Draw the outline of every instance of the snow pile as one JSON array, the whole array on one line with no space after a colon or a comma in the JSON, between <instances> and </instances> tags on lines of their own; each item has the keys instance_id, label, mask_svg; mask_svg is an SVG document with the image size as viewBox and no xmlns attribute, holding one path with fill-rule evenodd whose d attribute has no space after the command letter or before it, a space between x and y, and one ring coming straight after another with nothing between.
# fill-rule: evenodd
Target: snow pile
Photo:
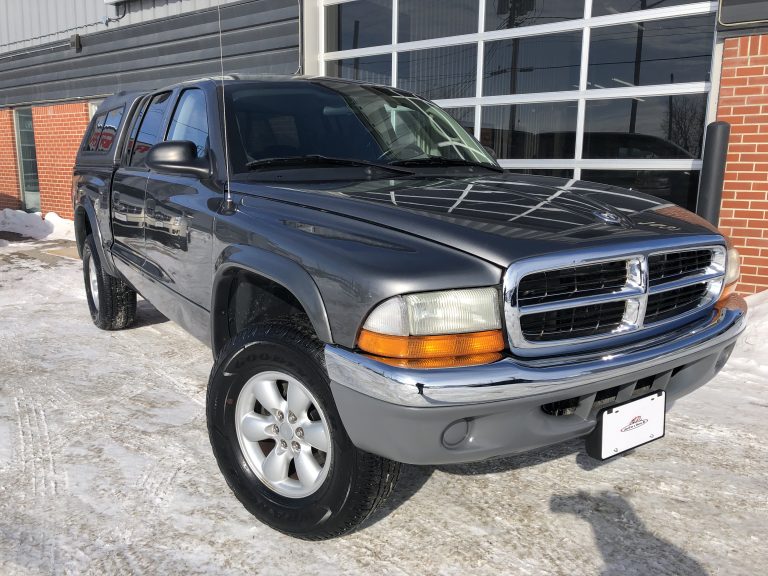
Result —
<instances>
[{"instance_id":1,"label":"snow pile","mask_svg":"<svg viewBox=\"0 0 768 576\"><path fill-rule=\"evenodd\" d=\"M745 378L751 375L759 379L768 376L768 359L764 356L768 346L768 297L768 290L760 293L751 295L746 298L749 307L747 327L741 337L739 343L724 372L734 375L738 374Z\"/></svg>"},{"instance_id":2,"label":"snow pile","mask_svg":"<svg viewBox=\"0 0 768 576\"><path fill-rule=\"evenodd\" d=\"M75 240L74 222L63 218L54 212L49 212L43 220L40 212L34 213L28 213L20 210L4 209L0 213L0 230L19 234L32 239L61 240Z\"/></svg>"}]
</instances>

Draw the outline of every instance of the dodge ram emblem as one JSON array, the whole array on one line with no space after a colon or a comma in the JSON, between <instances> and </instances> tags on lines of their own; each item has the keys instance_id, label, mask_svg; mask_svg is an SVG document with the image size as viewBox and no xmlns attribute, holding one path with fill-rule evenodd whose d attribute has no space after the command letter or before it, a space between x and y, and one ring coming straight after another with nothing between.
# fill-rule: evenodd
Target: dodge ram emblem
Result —
<instances>
[{"instance_id":1,"label":"dodge ram emblem","mask_svg":"<svg viewBox=\"0 0 768 576\"><path fill-rule=\"evenodd\" d=\"M607 224L621 224L621 218L616 214L606 211L597 211L593 214L600 220Z\"/></svg>"}]
</instances>

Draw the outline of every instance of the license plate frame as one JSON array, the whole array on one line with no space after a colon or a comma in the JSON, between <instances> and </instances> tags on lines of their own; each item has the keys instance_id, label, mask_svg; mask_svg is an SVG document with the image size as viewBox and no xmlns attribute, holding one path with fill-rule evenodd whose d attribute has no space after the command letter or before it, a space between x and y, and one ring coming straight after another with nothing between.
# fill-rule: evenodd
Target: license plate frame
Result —
<instances>
[{"instance_id":1,"label":"license plate frame","mask_svg":"<svg viewBox=\"0 0 768 576\"><path fill-rule=\"evenodd\" d=\"M661 390L601 410L597 416L597 426L587 438L586 447L588 455L599 460L606 460L664 437L666 422L666 394Z\"/></svg>"}]
</instances>

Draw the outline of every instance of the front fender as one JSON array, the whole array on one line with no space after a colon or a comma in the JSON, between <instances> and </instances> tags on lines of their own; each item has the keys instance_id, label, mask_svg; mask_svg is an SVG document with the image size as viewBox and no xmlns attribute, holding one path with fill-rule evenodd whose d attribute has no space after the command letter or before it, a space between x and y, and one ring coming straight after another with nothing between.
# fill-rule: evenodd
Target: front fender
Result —
<instances>
[{"instance_id":1,"label":"front fender","mask_svg":"<svg viewBox=\"0 0 768 576\"><path fill-rule=\"evenodd\" d=\"M212 293L211 314L211 327L212 349L216 355L226 341L228 333L227 305L231 283L238 271L246 271L265 278L282 286L294 295L307 314L319 339L326 343L333 343L330 326L325 306L318 288L310 274L295 262L287 258L259 248L238 244L228 246L220 255L216 262Z\"/></svg>"}]
</instances>

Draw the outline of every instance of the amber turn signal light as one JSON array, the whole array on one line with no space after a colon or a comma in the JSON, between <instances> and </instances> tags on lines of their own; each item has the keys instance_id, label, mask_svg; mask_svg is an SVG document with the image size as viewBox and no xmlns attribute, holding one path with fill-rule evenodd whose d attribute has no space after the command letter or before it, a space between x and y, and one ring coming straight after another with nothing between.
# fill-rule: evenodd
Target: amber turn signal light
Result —
<instances>
[{"instance_id":1,"label":"amber turn signal light","mask_svg":"<svg viewBox=\"0 0 768 576\"><path fill-rule=\"evenodd\" d=\"M501 330L494 330L469 333L428 336L395 336L376 333L363 329L358 340L358 346L364 351L374 355L390 358L411 359L438 358L475 355L501 352L505 346Z\"/></svg>"}]
</instances>

